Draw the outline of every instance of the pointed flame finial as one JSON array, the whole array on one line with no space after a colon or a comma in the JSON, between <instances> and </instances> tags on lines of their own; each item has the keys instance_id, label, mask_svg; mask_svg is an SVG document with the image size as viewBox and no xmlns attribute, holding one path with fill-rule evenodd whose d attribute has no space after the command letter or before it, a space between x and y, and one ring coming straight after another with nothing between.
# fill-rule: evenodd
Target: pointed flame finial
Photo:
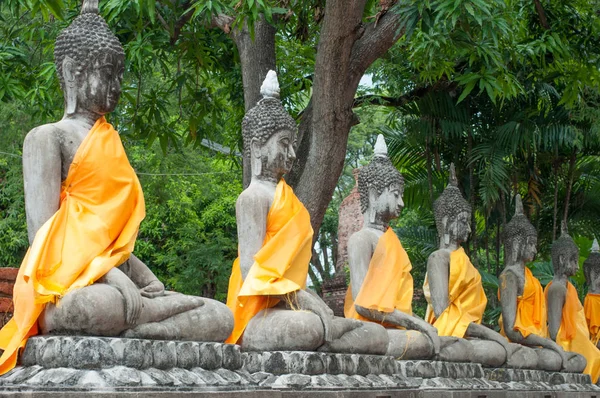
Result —
<instances>
[{"instance_id":1,"label":"pointed flame finial","mask_svg":"<svg viewBox=\"0 0 600 398\"><path fill-rule=\"evenodd\" d=\"M562 220L561 223L561 236L568 236L568 229L567 224L565 220Z\"/></svg>"},{"instance_id":2,"label":"pointed flame finial","mask_svg":"<svg viewBox=\"0 0 600 398\"><path fill-rule=\"evenodd\" d=\"M387 146L383 135L381 134L380 133L377 137L376 143L374 147L374 156L379 157L387 157L388 153Z\"/></svg>"},{"instance_id":3,"label":"pointed flame finial","mask_svg":"<svg viewBox=\"0 0 600 398\"><path fill-rule=\"evenodd\" d=\"M524 212L522 200L520 194L517 194L515 198L515 216L518 215L524 215Z\"/></svg>"},{"instance_id":4,"label":"pointed flame finial","mask_svg":"<svg viewBox=\"0 0 600 398\"><path fill-rule=\"evenodd\" d=\"M451 163L450 168L450 172L448 185L451 186L458 187L458 183L456 175L456 171L455 168L454 163Z\"/></svg>"},{"instance_id":5,"label":"pointed flame finial","mask_svg":"<svg viewBox=\"0 0 600 398\"><path fill-rule=\"evenodd\" d=\"M98 5L99 1L97 0L83 0L83 6L82 4L81 14L89 13L98 14L99 14L99 9Z\"/></svg>"},{"instance_id":6,"label":"pointed flame finial","mask_svg":"<svg viewBox=\"0 0 600 398\"><path fill-rule=\"evenodd\" d=\"M592 245L591 252L596 253L600 252L600 247L596 238L595 237Z\"/></svg>"},{"instance_id":7,"label":"pointed flame finial","mask_svg":"<svg viewBox=\"0 0 600 398\"><path fill-rule=\"evenodd\" d=\"M276 72L272 70L269 70L261 86L260 91L261 95L265 98L280 98L280 88Z\"/></svg>"}]
</instances>

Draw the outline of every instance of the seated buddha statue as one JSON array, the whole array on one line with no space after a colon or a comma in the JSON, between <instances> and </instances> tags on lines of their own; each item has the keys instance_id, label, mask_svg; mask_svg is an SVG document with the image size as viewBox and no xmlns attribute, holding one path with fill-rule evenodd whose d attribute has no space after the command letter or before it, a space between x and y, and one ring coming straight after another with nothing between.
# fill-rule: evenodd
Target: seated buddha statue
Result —
<instances>
[{"instance_id":1,"label":"seated buddha statue","mask_svg":"<svg viewBox=\"0 0 600 398\"><path fill-rule=\"evenodd\" d=\"M294 146L297 132L296 123L283 107L279 99L279 88L276 73L270 70L261 88L262 99L243 118L242 129L245 150L249 152L252 176L250 184L239 196L236 203L236 213L240 255L233 264L229 285L227 304L234 315L234 330L226 342L240 344L243 350L250 351L290 350L382 354L386 353L388 338L385 329L379 325L333 316L332 310L315 294L305 289L312 249L313 233L309 213L282 177L289 171L295 158Z\"/></svg>"},{"instance_id":2,"label":"seated buddha statue","mask_svg":"<svg viewBox=\"0 0 600 398\"><path fill-rule=\"evenodd\" d=\"M118 39L98 14L98 1L83 1L81 13L57 38L55 48L55 61L65 101L64 116L60 121L36 127L26 135L23 151L23 164L26 210L30 247L20 267L14 290L14 317L0 332L0 348L4 351L0 361L0 375L15 367L18 351L31 335L54 333L223 342L233 328L233 316L225 305L213 300L166 292L164 286L144 263L132 254L140 223L145 215L144 198L140 183L128 160L118 133L103 117L115 108L119 98L124 65L124 51Z\"/></svg>"},{"instance_id":3,"label":"seated buddha statue","mask_svg":"<svg viewBox=\"0 0 600 398\"><path fill-rule=\"evenodd\" d=\"M412 313L413 279L410 272L412 267L407 254L393 230L388 226L389 222L398 216L403 206L402 195L404 187L403 177L392 164L387 155L387 149L383 136L379 135L376 142L374 158L368 165L361 168L358 175L358 188L364 220L363 228L350 236L348 243L348 257L351 281L345 300L345 317L379 323L386 327L390 340L386 354L403 359L425 359L430 358L439 353L439 338L434 327Z\"/></svg>"},{"instance_id":4,"label":"seated buddha statue","mask_svg":"<svg viewBox=\"0 0 600 398\"><path fill-rule=\"evenodd\" d=\"M511 342L510 347L513 352L508 365L514 367L556 371L563 369L575 372L580 366L578 356L564 351L558 344L548 338L546 301L541 284L526 265L536 257L537 232L524 213L520 195L516 195L516 206L514 216L506 226L503 233L505 267L500 276L499 296L502 313L499 320L501 331Z\"/></svg>"},{"instance_id":5,"label":"seated buddha statue","mask_svg":"<svg viewBox=\"0 0 600 398\"><path fill-rule=\"evenodd\" d=\"M594 239L590 255L583 264L586 280L588 287L588 292L584 301L584 310L589 330L590 338L595 345L600 349L600 248L596 239Z\"/></svg>"},{"instance_id":6,"label":"seated buddha statue","mask_svg":"<svg viewBox=\"0 0 600 398\"><path fill-rule=\"evenodd\" d=\"M481 324L487 301L480 275L461 246L462 242L467 241L470 231L471 208L459 190L453 163L450 167L450 176L449 183L440 196L434 203L434 215L439 238L439 248L428 257L427 270L423 290L428 303L425 319L437 329L441 344L439 357L451 361L473 361L488 366L500 366L506 362L509 351L507 342L501 335ZM477 338L467 340L462 337Z\"/></svg>"},{"instance_id":7,"label":"seated buddha statue","mask_svg":"<svg viewBox=\"0 0 600 398\"><path fill-rule=\"evenodd\" d=\"M575 353L580 354L573 358L572 372L583 372L589 374L593 383L597 382L600 375L600 351L590 339L584 309L578 296L577 290L569 280L569 277L574 276L579 268L579 249L567 232L566 225L563 220L561 236L552 244L551 253L554 276L552 280L545 288L545 293L547 301L548 319L548 327L550 338L560 345L563 349L571 354Z\"/></svg>"}]
</instances>

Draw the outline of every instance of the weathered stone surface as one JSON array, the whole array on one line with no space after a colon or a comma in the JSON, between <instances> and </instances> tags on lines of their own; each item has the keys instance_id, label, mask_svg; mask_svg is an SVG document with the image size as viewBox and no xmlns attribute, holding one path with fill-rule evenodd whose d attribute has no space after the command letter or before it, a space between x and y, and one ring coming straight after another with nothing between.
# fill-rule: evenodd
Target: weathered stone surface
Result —
<instances>
[{"instance_id":1,"label":"weathered stone surface","mask_svg":"<svg viewBox=\"0 0 600 398\"><path fill-rule=\"evenodd\" d=\"M243 362L240 349L238 345L225 344L221 345L222 349L222 367L226 369L234 370L242 368Z\"/></svg>"},{"instance_id":2,"label":"weathered stone surface","mask_svg":"<svg viewBox=\"0 0 600 398\"><path fill-rule=\"evenodd\" d=\"M158 369L170 369L176 366L177 362L177 344L173 341L155 341L152 346L153 358L153 366Z\"/></svg>"},{"instance_id":3,"label":"weathered stone surface","mask_svg":"<svg viewBox=\"0 0 600 398\"><path fill-rule=\"evenodd\" d=\"M208 343L200 345L199 350L200 367L208 370L217 369L221 367L223 362L223 351L220 344L216 343Z\"/></svg>"},{"instance_id":4,"label":"weathered stone surface","mask_svg":"<svg viewBox=\"0 0 600 398\"><path fill-rule=\"evenodd\" d=\"M177 367L185 369L190 369L199 365L200 358L199 360L200 353L199 344L194 342L184 342L176 345Z\"/></svg>"},{"instance_id":5,"label":"weathered stone surface","mask_svg":"<svg viewBox=\"0 0 600 398\"><path fill-rule=\"evenodd\" d=\"M301 389L311 384L311 376L300 374L287 374L285 375L279 376L272 386L274 388L280 389L281 388Z\"/></svg>"}]
</instances>

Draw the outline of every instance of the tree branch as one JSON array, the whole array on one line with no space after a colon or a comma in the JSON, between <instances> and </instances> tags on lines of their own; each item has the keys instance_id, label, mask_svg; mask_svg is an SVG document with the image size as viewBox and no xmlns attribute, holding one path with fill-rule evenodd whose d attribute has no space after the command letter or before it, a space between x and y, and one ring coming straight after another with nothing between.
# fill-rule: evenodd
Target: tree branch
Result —
<instances>
[{"instance_id":1,"label":"tree branch","mask_svg":"<svg viewBox=\"0 0 600 398\"><path fill-rule=\"evenodd\" d=\"M550 26L547 20L547 19L544 8L543 7L539 0L534 0L535 7L541 24L543 28L547 29L545 30L550 30Z\"/></svg>"},{"instance_id":2,"label":"tree branch","mask_svg":"<svg viewBox=\"0 0 600 398\"><path fill-rule=\"evenodd\" d=\"M382 106L397 107L403 106L413 101L418 100L433 91L451 91L457 88L457 84L454 82L449 82L445 81L443 82L439 82L433 85L418 87L407 93L398 97L385 96L372 94L364 95L355 98L353 108L355 108L365 104Z\"/></svg>"},{"instance_id":3,"label":"tree branch","mask_svg":"<svg viewBox=\"0 0 600 398\"><path fill-rule=\"evenodd\" d=\"M404 29L401 29L400 24L401 15L397 12L389 11L379 19L376 25L374 22L365 26L363 35L356 41L352 50L351 61L351 69L352 73L362 75L373 62L387 52L392 45L404 34Z\"/></svg>"}]
</instances>

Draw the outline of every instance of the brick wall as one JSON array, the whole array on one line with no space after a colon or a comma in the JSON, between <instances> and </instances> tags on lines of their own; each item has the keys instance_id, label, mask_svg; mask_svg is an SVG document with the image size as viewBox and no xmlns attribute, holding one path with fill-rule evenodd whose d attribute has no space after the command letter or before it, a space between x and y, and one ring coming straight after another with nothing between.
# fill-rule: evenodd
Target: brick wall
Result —
<instances>
[{"instance_id":1,"label":"brick wall","mask_svg":"<svg viewBox=\"0 0 600 398\"><path fill-rule=\"evenodd\" d=\"M2 327L9 321L13 314L13 305L12 298L14 285L18 272L19 268L0 268L0 327Z\"/></svg>"}]
</instances>

